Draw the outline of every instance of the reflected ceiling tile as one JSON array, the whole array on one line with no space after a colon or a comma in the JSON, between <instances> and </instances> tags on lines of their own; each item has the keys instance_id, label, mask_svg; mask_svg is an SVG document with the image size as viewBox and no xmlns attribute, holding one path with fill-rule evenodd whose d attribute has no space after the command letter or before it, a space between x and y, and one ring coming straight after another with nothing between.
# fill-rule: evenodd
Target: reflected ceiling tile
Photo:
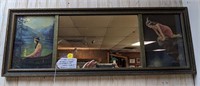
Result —
<instances>
[{"instance_id":1,"label":"reflected ceiling tile","mask_svg":"<svg viewBox=\"0 0 200 86\"><path fill-rule=\"evenodd\" d=\"M72 16L72 18L71 16L72 20L74 23L76 27L88 27L86 28L91 27L107 27L111 19L111 16Z\"/></svg>"},{"instance_id":2,"label":"reflected ceiling tile","mask_svg":"<svg viewBox=\"0 0 200 86\"><path fill-rule=\"evenodd\" d=\"M138 17L136 16L114 16L113 20L112 21L109 26L110 27L138 27Z\"/></svg>"},{"instance_id":3,"label":"reflected ceiling tile","mask_svg":"<svg viewBox=\"0 0 200 86\"><path fill-rule=\"evenodd\" d=\"M133 37L128 36L126 37L112 48L115 49L120 48L118 49L126 47L131 47L131 43L132 44L139 41L139 37L137 37L131 36Z\"/></svg>"},{"instance_id":4,"label":"reflected ceiling tile","mask_svg":"<svg viewBox=\"0 0 200 86\"><path fill-rule=\"evenodd\" d=\"M101 48L108 48L109 49L115 46L116 45L126 37L105 37L101 46Z\"/></svg>"},{"instance_id":5,"label":"reflected ceiling tile","mask_svg":"<svg viewBox=\"0 0 200 86\"><path fill-rule=\"evenodd\" d=\"M104 36L106 32L107 28L78 28L79 32L84 36Z\"/></svg>"},{"instance_id":6,"label":"reflected ceiling tile","mask_svg":"<svg viewBox=\"0 0 200 86\"><path fill-rule=\"evenodd\" d=\"M61 18L60 16L59 32L58 34L60 39L65 39L65 42L61 42L59 46L58 44L58 47L69 47L74 48L72 47L83 48L92 48L111 49L109 48L116 49L121 49L128 46L134 42L136 42L139 40L138 29L138 21L137 16L91 16L62 16ZM66 39L80 39L82 38L85 40L81 42L66 42Z\"/></svg>"},{"instance_id":7,"label":"reflected ceiling tile","mask_svg":"<svg viewBox=\"0 0 200 86\"><path fill-rule=\"evenodd\" d=\"M59 31L58 35L62 37L71 36L81 36L81 35L77 29L75 28L60 28Z\"/></svg>"},{"instance_id":8,"label":"reflected ceiling tile","mask_svg":"<svg viewBox=\"0 0 200 86\"><path fill-rule=\"evenodd\" d=\"M71 43L73 47L88 47L87 44L80 42L78 43Z\"/></svg>"},{"instance_id":9,"label":"reflected ceiling tile","mask_svg":"<svg viewBox=\"0 0 200 86\"><path fill-rule=\"evenodd\" d=\"M105 36L127 36L132 33L133 33L135 29L133 28L108 28Z\"/></svg>"},{"instance_id":10,"label":"reflected ceiling tile","mask_svg":"<svg viewBox=\"0 0 200 86\"><path fill-rule=\"evenodd\" d=\"M104 37L88 37L87 40L88 46L94 48L100 48L103 41Z\"/></svg>"},{"instance_id":11,"label":"reflected ceiling tile","mask_svg":"<svg viewBox=\"0 0 200 86\"><path fill-rule=\"evenodd\" d=\"M65 27L63 28L69 27L67 28L71 27L75 27L70 17L68 16L60 16L59 19L59 26L60 28Z\"/></svg>"},{"instance_id":12,"label":"reflected ceiling tile","mask_svg":"<svg viewBox=\"0 0 200 86\"><path fill-rule=\"evenodd\" d=\"M139 41L139 35L137 34L132 33L128 35L124 40L130 40Z\"/></svg>"},{"instance_id":13,"label":"reflected ceiling tile","mask_svg":"<svg viewBox=\"0 0 200 86\"><path fill-rule=\"evenodd\" d=\"M62 41L57 45L60 47L71 47L72 45L68 42L64 40Z\"/></svg>"},{"instance_id":14,"label":"reflected ceiling tile","mask_svg":"<svg viewBox=\"0 0 200 86\"><path fill-rule=\"evenodd\" d=\"M127 46L123 45L118 45L113 47L112 46L112 50L121 50L125 47Z\"/></svg>"}]
</instances>

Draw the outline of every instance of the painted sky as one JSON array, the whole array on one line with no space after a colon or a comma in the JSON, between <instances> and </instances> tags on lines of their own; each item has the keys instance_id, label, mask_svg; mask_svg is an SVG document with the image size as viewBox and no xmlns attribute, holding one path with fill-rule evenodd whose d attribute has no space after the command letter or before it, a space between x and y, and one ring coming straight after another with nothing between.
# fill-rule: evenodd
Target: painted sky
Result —
<instances>
[{"instance_id":1,"label":"painted sky","mask_svg":"<svg viewBox=\"0 0 200 86\"><path fill-rule=\"evenodd\" d=\"M23 24L30 27L33 29L38 29L47 27L53 24L55 19L55 17L51 16L42 17L32 16L28 17L30 16L26 17L25 18L24 17L25 21L28 21Z\"/></svg>"}]
</instances>

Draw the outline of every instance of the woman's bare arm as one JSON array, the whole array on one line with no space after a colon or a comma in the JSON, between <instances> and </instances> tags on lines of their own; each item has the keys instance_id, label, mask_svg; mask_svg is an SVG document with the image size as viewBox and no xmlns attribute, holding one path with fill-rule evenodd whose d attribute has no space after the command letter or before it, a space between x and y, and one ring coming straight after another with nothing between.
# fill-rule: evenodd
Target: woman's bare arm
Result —
<instances>
[{"instance_id":1,"label":"woman's bare arm","mask_svg":"<svg viewBox=\"0 0 200 86\"><path fill-rule=\"evenodd\" d=\"M35 49L34 52L33 52L30 54L25 57L33 57L41 47L41 44L38 44Z\"/></svg>"},{"instance_id":2,"label":"woman's bare arm","mask_svg":"<svg viewBox=\"0 0 200 86\"><path fill-rule=\"evenodd\" d=\"M161 36L158 31L157 29L153 29L156 34L157 34L160 38Z\"/></svg>"},{"instance_id":3,"label":"woman's bare arm","mask_svg":"<svg viewBox=\"0 0 200 86\"><path fill-rule=\"evenodd\" d=\"M157 31L159 32L157 32L161 38L162 42L163 41L166 39L162 31L161 30L160 26L157 24L156 23Z\"/></svg>"}]
</instances>

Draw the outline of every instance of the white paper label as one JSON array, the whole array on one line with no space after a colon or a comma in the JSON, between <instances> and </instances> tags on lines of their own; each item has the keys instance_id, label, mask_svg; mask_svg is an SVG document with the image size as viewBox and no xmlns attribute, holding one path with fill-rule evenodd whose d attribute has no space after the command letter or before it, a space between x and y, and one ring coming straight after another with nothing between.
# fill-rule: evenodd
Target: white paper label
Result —
<instances>
[{"instance_id":1,"label":"white paper label","mask_svg":"<svg viewBox=\"0 0 200 86\"><path fill-rule=\"evenodd\" d=\"M59 69L63 69L76 68L77 64L77 59L75 58L60 58L57 62L56 64Z\"/></svg>"}]
</instances>

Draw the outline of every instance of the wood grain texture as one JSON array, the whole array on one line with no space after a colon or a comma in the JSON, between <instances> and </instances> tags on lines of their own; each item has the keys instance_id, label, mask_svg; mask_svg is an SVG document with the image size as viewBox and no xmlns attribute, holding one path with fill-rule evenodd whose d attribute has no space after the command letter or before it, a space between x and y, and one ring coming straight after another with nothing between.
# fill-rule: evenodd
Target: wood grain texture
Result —
<instances>
[{"instance_id":1,"label":"wood grain texture","mask_svg":"<svg viewBox=\"0 0 200 86\"><path fill-rule=\"evenodd\" d=\"M192 75L184 74L186 75L147 75L125 76L92 76L70 77L56 77L55 80L55 84L54 82L54 78L52 77L33 77L7 78L1 77L0 80L0 85L3 86L194 86L193 79ZM3 56L3 52L6 29L7 19L8 13L8 9L13 8L89 8L114 7L170 7L175 7L182 6L182 1L180 0L0 0L0 33L1 31L0 38L0 60L2 61Z\"/></svg>"}]
</instances>

